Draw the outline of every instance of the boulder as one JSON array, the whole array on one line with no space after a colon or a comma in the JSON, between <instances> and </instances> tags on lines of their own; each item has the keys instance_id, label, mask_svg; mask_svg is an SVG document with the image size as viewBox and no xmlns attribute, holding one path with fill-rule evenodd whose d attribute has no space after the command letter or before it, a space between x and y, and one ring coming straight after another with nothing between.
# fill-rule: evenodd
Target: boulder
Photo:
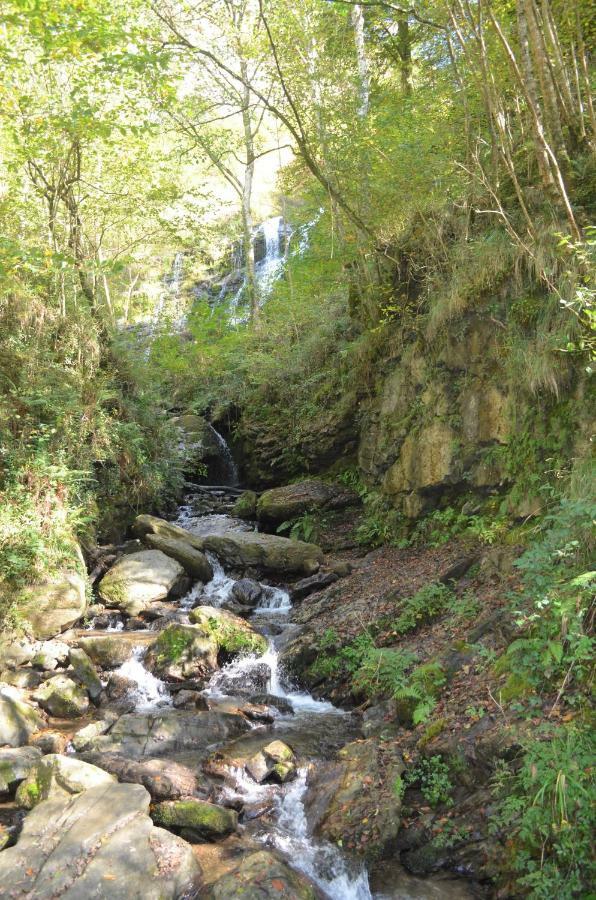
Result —
<instances>
[{"instance_id":1,"label":"boulder","mask_svg":"<svg viewBox=\"0 0 596 900\"><path fill-rule=\"evenodd\" d=\"M0 749L0 796L12 793L20 782L24 780L41 757L41 751L33 747L13 748Z\"/></svg>"},{"instance_id":2,"label":"boulder","mask_svg":"<svg viewBox=\"0 0 596 900\"><path fill-rule=\"evenodd\" d=\"M235 674L228 674L224 669L217 679L217 685L218 689L227 694L233 696L237 695L242 696L252 695L255 691L262 692L267 691L271 677L271 668L265 663L260 663L246 668L242 671Z\"/></svg>"},{"instance_id":3,"label":"boulder","mask_svg":"<svg viewBox=\"0 0 596 900\"><path fill-rule=\"evenodd\" d=\"M217 642L204 627L177 623L171 623L163 629L149 647L145 655L144 662L147 669L162 678L178 680L208 675L217 669Z\"/></svg>"},{"instance_id":4,"label":"boulder","mask_svg":"<svg viewBox=\"0 0 596 900\"><path fill-rule=\"evenodd\" d=\"M42 675L38 670L26 667L13 670L5 670L0 675L0 682L2 682L20 689L31 690L37 687L43 679Z\"/></svg>"},{"instance_id":5,"label":"boulder","mask_svg":"<svg viewBox=\"0 0 596 900\"><path fill-rule=\"evenodd\" d=\"M206 895L211 900L263 900L316 900L320 895L309 880L304 876L295 872L275 855L267 851L261 850L242 857L237 867L225 874L212 885Z\"/></svg>"},{"instance_id":6,"label":"boulder","mask_svg":"<svg viewBox=\"0 0 596 900\"><path fill-rule=\"evenodd\" d=\"M102 684L98 674L91 660L85 651L80 648L70 648L69 658L76 678L86 689L89 695L92 700L97 700L101 694L102 688Z\"/></svg>"},{"instance_id":7,"label":"boulder","mask_svg":"<svg viewBox=\"0 0 596 900\"><path fill-rule=\"evenodd\" d=\"M277 573L299 573L305 575L311 575L318 571L323 555L321 549L315 545L300 541L296 541L276 535L262 534L255 532L241 532L229 530L221 534L208 535L204 537L204 546L229 565L240 568L253 567Z\"/></svg>"},{"instance_id":8,"label":"boulder","mask_svg":"<svg viewBox=\"0 0 596 900\"><path fill-rule=\"evenodd\" d=\"M251 726L241 713L223 712L215 710L203 711L165 710L154 714L132 713L121 716L109 733L96 739L94 748L102 752L115 752L136 760L142 757L158 757L188 750L198 753L205 752L211 745L225 742L249 730Z\"/></svg>"},{"instance_id":9,"label":"boulder","mask_svg":"<svg viewBox=\"0 0 596 900\"><path fill-rule=\"evenodd\" d=\"M143 540L148 534L152 534L177 541L183 541L199 551L203 550L204 544L202 538L179 526L158 517L143 514L136 517L133 529Z\"/></svg>"},{"instance_id":10,"label":"boulder","mask_svg":"<svg viewBox=\"0 0 596 900\"><path fill-rule=\"evenodd\" d=\"M85 615L87 608L86 583L84 578L77 573L67 572L51 580L27 588L24 592L19 607L19 614L26 621L33 636L38 639L44 640L54 637L69 628Z\"/></svg>"},{"instance_id":11,"label":"boulder","mask_svg":"<svg viewBox=\"0 0 596 900\"><path fill-rule=\"evenodd\" d=\"M96 738L101 735L106 733L110 728L113 723L108 720L100 720L89 724L78 730L72 737L72 744L77 752L83 751L92 746Z\"/></svg>"},{"instance_id":12,"label":"boulder","mask_svg":"<svg viewBox=\"0 0 596 900\"><path fill-rule=\"evenodd\" d=\"M158 550L148 550L123 556L108 572L99 583L99 595L107 606L120 609L131 616L135 616L148 607L152 602L166 598L172 591L185 571L180 563Z\"/></svg>"},{"instance_id":13,"label":"boulder","mask_svg":"<svg viewBox=\"0 0 596 900\"><path fill-rule=\"evenodd\" d=\"M359 498L353 490L342 485L324 482L317 479L309 479L300 482L268 490L261 494L257 504L257 516L259 523L269 527L276 527L285 522L301 516L305 513L317 510L342 508L357 503Z\"/></svg>"},{"instance_id":14,"label":"boulder","mask_svg":"<svg viewBox=\"0 0 596 900\"><path fill-rule=\"evenodd\" d=\"M199 841L204 840L214 840L236 831L238 824L238 815L236 811L198 799L190 798L183 800L171 800L158 803L153 806L151 810L152 819L156 824L170 828L184 829Z\"/></svg>"},{"instance_id":15,"label":"boulder","mask_svg":"<svg viewBox=\"0 0 596 900\"><path fill-rule=\"evenodd\" d=\"M326 840L356 848L357 853L372 860L390 853L400 826L401 796L393 787L404 771L403 762L395 744L385 743L378 738L351 742L339 751L337 762L319 766L309 777L305 806L310 825Z\"/></svg>"},{"instance_id":16,"label":"boulder","mask_svg":"<svg viewBox=\"0 0 596 900\"><path fill-rule=\"evenodd\" d=\"M0 638L0 658L3 667L7 667L8 670L12 670L30 663L37 650L39 645L37 641L33 641L26 637L18 638L14 638L10 633Z\"/></svg>"},{"instance_id":17,"label":"boulder","mask_svg":"<svg viewBox=\"0 0 596 900\"><path fill-rule=\"evenodd\" d=\"M34 692L34 698L44 710L54 716L62 718L76 718L85 714L89 707L89 698L85 689L65 675L56 675L45 682Z\"/></svg>"},{"instance_id":18,"label":"boulder","mask_svg":"<svg viewBox=\"0 0 596 900\"><path fill-rule=\"evenodd\" d=\"M16 802L21 808L31 809L43 801L51 799L68 798L70 795L80 793L96 786L114 782L115 778L99 768L68 755L50 754L40 758L31 769L24 781L19 785L16 795Z\"/></svg>"},{"instance_id":19,"label":"boulder","mask_svg":"<svg viewBox=\"0 0 596 900\"><path fill-rule=\"evenodd\" d=\"M236 501L232 509L232 516L245 519L253 519L256 515L257 502L258 498L256 492L249 490L241 494Z\"/></svg>"},{"instance_id":20,"label":"boulder","mask_svg":"<svg viewBox=\"0 0 596 900\"><path fill-rule=\"evenodd\" d=\"M78 635L74 642L75 646L85 651L90 660L102 669L114 669L119 667L130 659L138 647L147 646L155 640L155 635L150 631L142 631L140 632L124 632L86 633Z\"/></svg>"},{"instance_id":21,"label":"boulder","mask_svg":"<svg viewBox=\"0 0 596 900\"><path fill-rule=\"evenodd\" d=\"M41 643L31 661L33 667L48 671L54 670L67 661L69 653L69 646L62 641L52 640L48 640Z\"/></svg>"},{"instance_id":22,"label":"boulder","mask_svg":"<svg viewBox=\"0 0 596 900\"><path fill-rule=\"evenodd\" d=\"M290 747L277 739L267 745L246 763L245 768L249 775L258 783L266 781L274 781L278 783L284 783L295 778L297 773L294 753Z\"/></svg>"},{"instance_id":23,"label":"boulder","mask_svg":"<svg viewBox=\"0 0 596 900\"><path fill-rule=\"evenodd\" d=\"M235 582L231 590L231 595L236 602L248 607L255 607L263 595L263 587L257 582L247 578L243 578Z\"/></svg>"},{"instance_id":24,"label":"boulder","mask_svg":"<svg viewBox=\"0 0 596 900\"><path fill-rule=\"evenodd\" d=\"M64 753L68 744L68 737L65 733L51 729L47 729L37 732L31 735L29 739L29 745L39 749L42 754L60 754Z\"/></svg>"},{"instance_id":25,"label":"boulder","mask_svg":"<svg viewBox=\"0 0 596 900\"><path fill-rule=\"evenodd\" d=\"M291 589L290 594L292 601L296 601L301 600L313 593L321 590L338 580L339 575L334 572L325 572L316 574L301 580L294 584Z\"/></svg>"},{"instance_id":26,"label":"boulder","mask_svg":"<svg viewBox=\"0 0 596 900\"><path fill-rule=\"evenodd\" d=\"M0 746L20 747L28 743L30 735L37 731L43 726L44 720L39 711L25 701L20 691L15 687L0 683Z\"/></svg>"},{"instance_id":27,"label":"boulder","mask_svg":"<svg viewBox=\"0 0 596 900\"><path fill-rule=\"evenodd\" d=\"M141 784L147 789L154 801L174 800L195 795L197 791L197 778L193 771L184 765L171 760L155 758L138 761L131 760L119 754L107 752L88 752L80 756L83 760L108 772L116 777L119 782Z\"/></svg>"},{"instance_id":28,"label":"boulder","mask_svg":"<svg viewBox=\"0 0 596 900\"><path fill-rule=\"evenodd\" d=\"M267 639L260 634L244 619L224 609L207 606L200 606L193 609L189 614L190 621L198 626L201 631L215 641L218 649L229 655L245 653L261 655L267 651Z\"/></svg>"},{"instance_id":29,"label":"boulder","mask_svg":"<svg viewBox=\"0 0 596 900\"><path fill-rule=\"evenodd\" d=\"M276 708L282 715L294 715L294 710L291 702L285 698L267 693L259 693L257 694L252 694L249 698L250 702L254 704L267 706Z\"/></svg>"},{"instance_id":30,"label":"boulder","mask_svg":"<svg viewBox=\"0 0 596 900\"><path fill-rule=\"evenodd\" d=\"M196 895L199 884L200 870L190 846L179 838L154 826L148 814L150 797L142 785L110 783L98 785L67 799L61 798L40 804L27 816L17 844L0 853L0 881L4 895L15 900L81 900L94 897L115 900L169 900Z\"/></svg>"},{"instance_id":31,"label":"boulder","mask_svg":"<svg viewBox=\"0 0 596 900\"><path fill-rule=\"evenodd\" d=\"M192 546L185 540L168 537L158 534L147 533L144 537L146 544L152 549L160 551L169 557L179 562L183 567L186 573L194 579L198 579L205 583L211 581L213 577L213 570L211 564L204 553Z\"/></svg>"}]
</instances>

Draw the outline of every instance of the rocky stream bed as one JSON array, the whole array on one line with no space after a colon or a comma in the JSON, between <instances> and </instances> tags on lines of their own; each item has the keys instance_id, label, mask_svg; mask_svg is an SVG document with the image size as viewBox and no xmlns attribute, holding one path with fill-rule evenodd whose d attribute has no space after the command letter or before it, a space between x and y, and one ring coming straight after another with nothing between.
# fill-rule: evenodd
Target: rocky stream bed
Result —
<instances>
[{"instance_id":1,"label":"rocky stream bed","mask_svg":"<svg viewBox=\"0 0 596 900\"><path fill-rule=\"evenodd\" d=\"M445 877L419 878L407 873L388 850L400 826L400 799L391 787L405 768L397 747L363 735L361 715L313 696L290 682L279 659L302 627L293 622L301 598L339 580L349 569L328 559L314 545L256 532L255 525L230 515L239 491L227 488L194 488L171 523L141 515L134 526L139 537L97 564L97 600L88 610L83 626L5 648L0 683L0 820L0 891L2 898L235 898L330 898L334 900L464 898L476 895L465 881ZM342 840L344 826L360 816L366 853L354 853Z\"/></svg>"}]
</instances>

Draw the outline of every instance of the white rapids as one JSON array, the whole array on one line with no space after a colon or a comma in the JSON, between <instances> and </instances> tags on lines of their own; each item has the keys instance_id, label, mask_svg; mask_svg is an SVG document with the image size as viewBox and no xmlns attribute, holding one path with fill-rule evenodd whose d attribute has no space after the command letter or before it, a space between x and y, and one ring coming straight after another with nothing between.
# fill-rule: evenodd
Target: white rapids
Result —
<instances>
[{"instance_id":1,"label":"white rapids","mask_svg":"<svg viewBox=\"0 0 596 900\"><path fill-rule=\"evenodd\" d=\"M143 663L145 648L137 647L130 658L117 669L114 674L135 681L136 687L131 689L129 695L135 702L135 711L144 712L172 705L171 696L164 682L159 679L146 669Z\"/></svg>"}]
</instances>

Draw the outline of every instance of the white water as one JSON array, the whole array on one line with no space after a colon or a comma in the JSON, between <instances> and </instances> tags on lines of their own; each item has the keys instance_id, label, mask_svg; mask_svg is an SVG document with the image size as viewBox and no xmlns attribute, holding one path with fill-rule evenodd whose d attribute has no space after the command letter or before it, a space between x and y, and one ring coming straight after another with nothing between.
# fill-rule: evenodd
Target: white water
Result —
<instances>
[{"instance_id":1,"label":"white water","mask_svg":"<svg viewBox=\"0 0 596 900\"><path fill-rule=\"evenodd\" d=\"M255 264L255 280L259 306L263 305L270 295L276 280L282 275L285 263L282 247L282 237L288 230L281 216L275 216L264 221L256 230L255 238L261 233L265 243L265 256ZM246 278L229 303L229 316L228 321L230 325L246 324L249 317L249 310L239 313L238 309L243 296L246 284Z\"/></svg>"},{"instance_id":2,"label":"white water","mask_svg":"<svg viewBox=\"0 0 596 900\"><path fill-rule=\"evenodd\" d=\"M146 649L138 646L131 657L116 670L114 674L133 680L136 684L136 688L131 689L129 696L135 701L135 711L140 712L145 712L158 708L172 705L171 696L164 682L157 678L145 668L142 660Z\"/></svg>"}]
</instances>

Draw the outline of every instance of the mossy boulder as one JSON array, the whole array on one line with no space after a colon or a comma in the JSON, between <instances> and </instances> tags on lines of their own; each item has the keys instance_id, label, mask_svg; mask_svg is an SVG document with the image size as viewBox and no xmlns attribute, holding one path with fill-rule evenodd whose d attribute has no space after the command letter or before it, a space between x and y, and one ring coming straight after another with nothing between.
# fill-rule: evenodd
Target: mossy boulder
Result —
<instances>
[{"instance_id":1,"label":"mossy boulder","mask_svg":"<svg viewBox=\"0 0 596 900\"><path fill-rule=\"evenodd\" d=\"M250 490L242 493L235 503L232 509L232 515L239 518L246 519L253 519L256 515L258 497L255 492Z\"/></svg>"},{"instance_id":2,"label":"mossy boulder","mask_svg":"<svg viewBox=\"0 0 596 900\"><path fill-rule=\"evenodd\" d=\"M310 479L268 490L261 494L257 504L257 518L263 526L274 528L284 522L298 517L308 512L327 509L338 509L358 502L358 497L355 492L344 486L326 482L316 479Z\"/></svg>"},{"instance_id":3,"label":"mossy boulder","mask_svg":"<svg viewBox=\"0 0 596 900\"><path fill-rule=\"evenodd\" d=\"M173 591L185 571L181 564L158 550L148 550L124 555L108 572L99 583L99 595L106 606L120 609L130 616L135 616L150 606L153 602L164 599Z\"/></svg>"},{"instance_id":4,"label":"mossy boulder","mask_svg":"<svg viewBox=\"0 0 596 900\"><path fill-rule=\"evenodd\" d=\"M24 780L41 757L41 751L34 747L21 747L17 748L8 748L0 749L0 796L10 794L20 782Z\"/></svg>"},{"instance_id":5,"label":"mossy boulder","mask_svg":"<svg viewBox=\"0 0 596 900\"><path fill-rule=\"evenodd\" d=\"M98 785L113 783L116 779L102 769L66 755L50 754L38 760L17 789L16 798L17 805L30 810L40 802L50 799L68 798L70 795L80 793Z\"/></svg>"},{"instance_id":6,"label":"mossy boulder","mask_svg":"<svg viewBox=\"0 0 596 900\"><path fill-rule=\"evenodd\" d=\"M44 725L44 720L40 712L24 700L23 696L17 688L6 684L0 684L0 746L20 747L27 744L31 734L39 730Z\"/></svg>"},{"instance_id":7,"label":"mossy boulder","mask_svg":"<svg viewBox=\"0 0 596 900\"><path fill-rule=\"evenodd\" d=\"M150 671L162 678L178 680L207 676L216 670L218 646L214 636L201 626L172 623L163 630L149 647L146 653L144 663Z\"/></svg>"},{"instance_id":8,"label":"mossy boulder","mask_svg":"<svg viewBox=\"0 0 596 900\"><path fill-rule=\"evenodd\" d=\"M22 593L19 603L19 613L34 638L45 640L54 637L72 626L85 615L87 609L86 580L82 575L76 572L65 572L48 581L28 587Z\"/></svg>"},{"instance_id":9,"label":"mossy boulder","mask_svg":"<svg viewBox=\"0 0 596 900\"><path fill-rule=\"evenodd\" d=\"M310 575L318 571L324 556L320 548L314 544L293 540L279 536L254 532L239 532L230 530L222 534L208 535L204 537L204 547L216 554L222 560L231 566L242 568L256 568L279 574L297 574Z\"/></svg>"},{"instance_id":10,"label":"mossy boulder","mask_svg":"<svg viewBox=\"0 0 596 900\"><path fill-rule=\"evenodd\" d=\"M35 691L34 698L45 711L54 716L61 718L76 718L85 714L89 707L89 699L86 689L65 675L56 675L45 682Z\"/></svg>"},{"instance_id":11,"label":"mossy boulder","mask_svg":"<svg viewBox=\"0 0 596 900\"><path fill-rule=\"evenodd\" d=\"M189 799L165 801L152 806L151 815L155 824L170 828L183 829L189 831L200 840L211 840L223 837L237 830L238 816L236 811L211 803L190 797Z\"/></svg>"},{"instance_id":12,"label":"mossy boulder","mask_svg":"<svg viewBox=\"0 0 596 900\"><path fill-rule=\"evenodd\" d=\"M183 541L199 551L203 549L204 543L202 538L177 525L155 516L144 514L136 517L133 527L134 532L143 540L147 534L152 534L177 541Z\"/></svg>"},{"instance_id":13,"label":"mossy boulder","mask_svg":"<svg viewBox=\"0 0 596 900\"><path fill-rule=\"evenodd\" d=\"M152 549L158 550L181 564L188 575L195 579L199 579L204 582L209 582L213 577L213 570L211 564L205 555L185 540L168 537L158 534L147 533L144 537L145 543Z\"/></svg>"},{"instance_id":14,"label":"mossy boulder","mask_svg":"<svg viewBox=\"0 0 596 900\"><path fill-rule=\"evenodd\" d=\"M70 648L69 657L76 679L84 686L92 700L97 700L101 694L102 688L102 684L97 671L93 663L85 651L80 648Z\"/></svg>"},{"instance_id":15,"label":"mossy boulder","mask_svg":"<svg viewBox=\"0 0 596 900\"><path fill-rule=\"evenodd\" d=\"M138 632L98 633L91 632L79 635L76 639L76 646L83 649L92 662L102 669L113 669L117 668L130 659L134 653L136 648L140 646L146 646L153 642L155 638L154 634L149 631Z\"/></svg>"},{"instance_id":16,"label":"mossy boulder","mask_svg":"<svg viewBox=\"0 0 596 900\"><path fill-rule=\"evenodd\" d=\"M189 615L190 621L198 626L202 632L216 642L218 650L230 655L242 653L252 653L260 655L267 651L267 639L260 634L245 620L223 609L206 606L200 606L192 610Z\"/></svg>"},{"instance_id":17,"label":"mossy boulder","mask_svg":"<svg viewBox=\"0 0 596 900\"><path fill-rule=\"evenodd\" d=\"M264 746L259 752L249 759L245 765L245 769L254 781L261 783L268 781L273 781L279 783L285 783L295 778L297 773L295 756L293 750L286 744L278 739Z\"/></svg>"}]
</instances>

